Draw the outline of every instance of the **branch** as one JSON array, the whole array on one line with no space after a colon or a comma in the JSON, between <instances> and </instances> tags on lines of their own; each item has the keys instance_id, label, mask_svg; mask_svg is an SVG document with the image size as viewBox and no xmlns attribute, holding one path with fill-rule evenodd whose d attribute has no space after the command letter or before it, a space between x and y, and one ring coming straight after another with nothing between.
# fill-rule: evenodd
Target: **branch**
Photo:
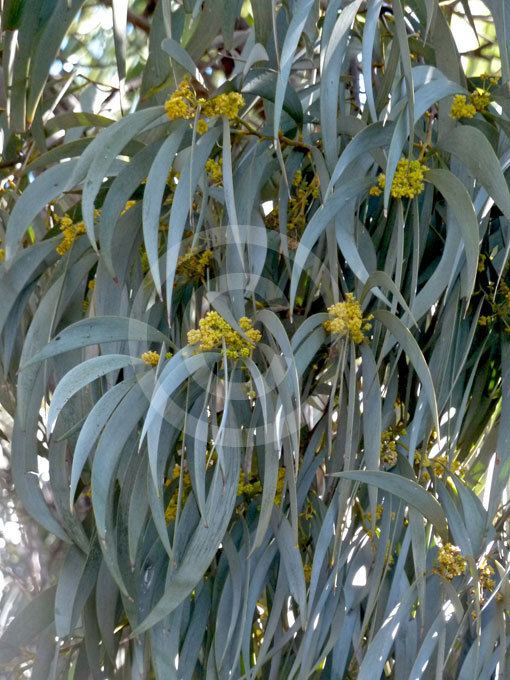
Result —
<instances>
[{"instance_id":1,"label":"branch","mask_svg":"<svg viewBox=\"0 0 510 680\"><path fill-rule=\"evenodd\" d=\"M148 34L150 31L150 22L145 18L136 14L128 9L127 15L127 19L129 23L143 31ZM101 0L102 4L112 7L112 0Z\"/></svg>"}]
</instances>

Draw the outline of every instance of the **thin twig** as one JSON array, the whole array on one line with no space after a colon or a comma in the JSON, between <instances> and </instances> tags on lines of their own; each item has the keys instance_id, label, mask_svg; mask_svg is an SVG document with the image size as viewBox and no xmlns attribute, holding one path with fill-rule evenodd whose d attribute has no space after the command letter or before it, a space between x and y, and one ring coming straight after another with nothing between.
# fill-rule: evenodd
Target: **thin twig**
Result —
<instances>
[{"instance_id":1,"label":"thin twig","mask_svg":"<svg viewBox=\"0 0 510 680\"><path fill-rule=\"evenodd\" d=\"M136 14L128 9L127 14L127 19L129 23L143 31L148 34L150 31L150 22L145 18ZM112 0L101 0L102 4L112 7Z\"/></svg>"}]
</instances>

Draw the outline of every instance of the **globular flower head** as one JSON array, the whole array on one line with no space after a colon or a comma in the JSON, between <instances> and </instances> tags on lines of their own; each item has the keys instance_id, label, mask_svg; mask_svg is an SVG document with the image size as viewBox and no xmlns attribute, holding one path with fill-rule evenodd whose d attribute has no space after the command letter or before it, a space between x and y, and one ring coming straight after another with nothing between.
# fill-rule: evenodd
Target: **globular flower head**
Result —
<instances>
[{"instance_id":1,"label":"globular flower head","mask_svg":"<svg viewBox=\"0 0 510 680\"><path fill-rule=\"evenodd\" d=\"M181 119L191 120L195 115L200 114L206 118L212 118L220 115L224 115L231 120L237 117L240 109L245 103L243 96L236 92L224 93L208 99L197 97L189 77L185 77L177 88L170 96L164 104L166 114L170 120ZM197 123L197 132L202 135L208 130L208 123L204 118L200 118Z\"/></svg>"},{"instance_id":2,"label":"globular flower head","mask_svg":"<svg viewBox=\"0 0 510 680\"><path fill-rule=\"evenodd\" d=\"M157 366L160 358L160 354L154 351L146 351L148 352L144 352L141 356L141 359L147 364L151 366Z\"/></svg>"},{"instance_id":3,"label":"globular flower head","mask_svg":"<svg viewBox=\"0 0 510 680\"><path fill-rule=\"evenodd\" d=\"M372 513L369 511L362 514L362 520L364 529L367 533L371 534L372 517ZM382 517L384 510L383 504L377 504L375 509L375 513L374 524L379 521Z\"/></svg>"},{"instance_id":4,"label":"globular flower head","mask_svg":"<svg viewBox=\"0 0 510 680\"><path fill-rule=\"evenodd\" d=\"M199 328L188 331L188 344L197 345L196 351L205 352L220 349L225 345L227 357L234 360L245 357L249 357L256 344L262 337L260 331L254 329L252 321L246 317L239 318L239 325L244 332L246 338L242 336L229 325L217 311L210 311L199 322Z\"/></svg>"},{"instance_id":5,"label":"globular flower head","mask_svg":"<svg viewBox=\"0 0 510 680\"><path fill-rule=\"evenodd\" d=\"M459 547L446 542L439 550L437 556L437 561L438 565L437 572L446 579L450 580L465 573L467 564L465 559L463 556Z\"/></svg>"},{"instance_id":6,"label":"globular flower head","mask_svg":"<svg viewBox=\"0 0 510 680\"><path fill-rule=\"evenodd\" d=\"M397 452L396 433L391 429L382 432L381 437L380 462L384 467L390 468L396 465L398 458Z\"/></svg>"},{"instance_id":7,"label":"globular flower head","mask_svg":"<svg viewBox=\"0 0 510 680\"><path fill-rule=\"evenodd\" d=\"M470 98L472 106L473 105L477 112L482 112L486 111L491 101L490 93L486 90L481 88L471 93Z\"/></svg>"},{"instance_id":8,"label":"globular flower head","mask_svg":"<svg viewBox=\"0 0 510 680\"><path fill-rule=\"evenodd\" d=\"M174 96L172 96L166 101L164 106L166 114L170 120L173 120L182 118L187 119L192 117L192 112L189 106L185 101Z\"/></svg>"},{"instance_id":9,"label":"globular flower head","mask_svg":"<svg viewBox=\"0 0 510 680\"><path fill-rule=\"evenodd\" d=\"M460 468L460 463L455 460L450 463L446 454L441 454L426 460L423 464L430 467L437 478L444 478L448 472L457 473Z\"/></svg>"},{"instance_id":10,"label":"globular flower head","mask_svg":"<svg viewBox=\"0 0 510 680\"><path fill-rule=\"evenodd\" d=\"M482 563L478 569L478 574L480 586L482 590L486 590L491 592L495 589L496 583L493 577L495 572L492 566L484 559Z\"/></svg>"},{"instance_id":11,"label":"globular flower head","mask_svg":"<svg viewBox=\"0 0 510 680\"><path fill-rule=\"evenodd\" d=\"M190 81L189 77L185 77L181 82L177 88L170 96L165 103L164 106L167 117L171 120L180 119L190 119L194 117L196 108L196 95Z\"/></svg>"},{"instance_id":12,"label":"globular flower head","mask_svg":"<svg viewBox=\"0 0 510 680\"><path fill-rule=\"evenodd\" d=\"M246 496L250 498L259 494L262 492L262 485L260 480L252 479L247 479L245 475L244 471L241 470L240 475L239 482L238 480L237 496Z\"/></svg>"},{"instance_id":13,"label":"globular flower head","mask_svg":"<svg viewBox=\"0 0 510 680\"><path fill-rule=\"evenodd\" d=\"M56 247L56 252L62 256L71 249L77 237L86 233L86 228L84 222L73 223L72 219L68 216L59 217L55 215L54 219L58 224L63 236L62 240Z\"/></svg>"},{"instance_id":14,"label":"globular flower head","mask_svg":"<svg viewBox=\"0 0 510 680\"><path fill-rule=\"evenodd\" d=\"M291 195L288 201L287 208L287 228L288 246L290 250L295 250L299 243L300 238L307 224L307 215L312 204L312 202L320 196L320 181L318 175L314 175L310 178L303 176L302 170L297 170L294 176L291 187ZM271 229L279 230L280 220L279 204L275 202L273 209L265 218L266 226Z\"/></svg>"},{"instance_id":15,"label":"globular flower head","mask_svg":"<svg viewBox=\"0 0 510 680\"><path fill-rule=\"evenodd\" d=\"M424 190L424 178L428 168L418 160L411 160L403 158L398 161L396 170L393 179L391 189L391 194L393 198L414 198Z\"/></svg>"},{"instance_id":16,"label":"globular flower head","mask_svg":"<svg viewBox=\"0 0 510 680\"><path fill-rule=\"evenodd\" d=\"M201 118L197 122L196 129L198 134L202 135L206 133L208 129L208 125L207 121Z\"/></svg>"},{"instance_id":17,"label":"globular flower head","mask_svg":"<svg viewBox=\"0 0 510 680\"><path fill-rule=\"evenodd\" d=\"M222 159L220 156L219 160L208 159L205 165L206 171L212 183L212 184L219 185L222 183L223 177L222 163Z\"/></svg>"},{"instance_id":18,"label":"globular flower head","mask_svg":"<svg viewBox=\"0 0 510 680\"><path fill-rule=\"evenodd\" d=\"M380 196L383 192L385 185L386 178L384 173L380 173L377 177L377 184L373 186L369 189L369 195L374 196Z\"/></svg>"},{"instance_id":19,"label":"globular flower head","mask_svg":"<svg viewBox=\"0 0 510 680\"><path fill-rule=\"evenodd\" d=\"M220 115L224 115L231 120L237 117L240 109L245 103L244 97L240 93L234 92L229 93L224 93L203 102L201 108L203 114L207 117L214 117Z\"/></svg>"},{"instance_id":20,"label":"globular flower head","mask_svg":"<svg viewBox=\"0 0 510 680\"><path fill-rule=\"evenodd\" d=\"M455 95L453 99L452 105L450 111L450 116L456 120L464 118L473 118L476 114L477 110L473 104L468 102L466 95Z\"/></svg>"},{"instance_id":21,"label":"globular flower head","mask_svg":"<svg viewBox=\"0 0 510 680\"><path fill-rule=\"evenodd\" d=\"M402 157L398 162L392 183L390 192L392 197L397 199L406 198L414 198L424 190L424 178L427 171L427 166L423 164L418 160L410 160ZM369 190L369 195L374 196L380 196L384 191L386 184L386 174L380 173L377 177L377 184L373 186Z\"/></svg>"},{"instance_id":22,"label":"globular flower head","mask_svg":"<svg viewBox=\"0 0 510 680\"><path fill-rule=\"evenodd\" d=\"M369 322L371 317L363 318L361 306L352 293L347 293L345 297L345 301L336 303L328 308L328 312L331 318L325 321L323 325L326 331L338 336L347 338L358 344L364 341L365 337L364 332L370 330L371 326Z\"/></svg>"},{"instance_id":23,"label":"globular flower head","mask_svg":"<svg viewBox=\"0 0 510 680\"><path fill-rule=\"evenodd\" d=\"M178 259L176 271L177 275L183 276L184 279L191 282L204 280L206 271L213 260L213 252L208 249L200 252L198 249L192 248L184 255Z\"/></svg>"}]
</instances>

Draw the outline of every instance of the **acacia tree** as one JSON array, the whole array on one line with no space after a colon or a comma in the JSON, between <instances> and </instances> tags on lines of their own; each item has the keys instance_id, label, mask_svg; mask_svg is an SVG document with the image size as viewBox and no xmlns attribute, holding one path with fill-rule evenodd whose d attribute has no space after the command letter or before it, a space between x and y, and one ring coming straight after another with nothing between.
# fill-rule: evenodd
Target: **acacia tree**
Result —
<instances>
[{"instance_id":1,"label":"acacia tree","mask_svg":"<svg viewBox=\"0 0 510 680\"><path fill-rule=\"evenodd\" d=\"M8 677L109 678L507 678L509 585L510 345L510 195L505 174L510 163L509 10L504 3L485 1L491 13L483 26L464 1L462 17L480 39L479 57L494 20L499 72L467 74L450 30L451 9L431 0L187 2L131 3L113 0L113 47L102 64L104 36L79 32L99 8L82 0L5 0L2 5L4 91L1 217L4 261L0 273L2 405L13 416L10 463L17 499L59 548L59 574L50 569L40 592L16 600L18 610L0 637L0 661ZM104 90L115 58L118 87Z\"/></svg>"}]
</instances>

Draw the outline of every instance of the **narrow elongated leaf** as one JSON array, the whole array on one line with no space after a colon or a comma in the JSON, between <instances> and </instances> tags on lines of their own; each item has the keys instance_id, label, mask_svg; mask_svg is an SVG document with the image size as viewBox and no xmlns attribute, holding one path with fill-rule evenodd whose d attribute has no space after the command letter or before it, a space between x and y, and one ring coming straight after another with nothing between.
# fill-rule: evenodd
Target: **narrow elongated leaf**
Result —
<instances>
[{"instance_id":1,"label":"narrow elongated leaf","mask_svg":"<svg viewBox=\"0 0 510 680\"><path fill-rule=\"evenodd\" d=\"M199 82L205 85L202 76L199 71L193 60L186 50L176 41L171 38L165 38L160 47L174 60Z\"/></svg>"},{"instance_id":2,"label":"narrow elongated leaf","mask_svg":"<svg viewBox=\"0 0 510 680\"><path fill-rule=\"evenodd\" d=\"M158 258L158 236L160 220L161 204L168 178L168 173L185 131L186 127L182 125L169 136L161 146L152 163L147 179L143 202L143 226L144 240L149 266L156 288L161 296L161 279Z\"/></svg>"},{"instance_id":3,"label":"narrow elongated leaf","mask_svg":"<svg viewBox=\"0 0 510 680\"><path fill-rule=\"evenodd\" d=\"M432 417L439 433L439 420L435 390L430 371L419 347L416 341L409 331L398 318L386 310L376 310L373 317L385 325L401 346L406 353L412 365L420 379L428 400Z\"/></svg>"},{"instance_id":4,"label":"narrow elongated leaf","mask_svg":"<svg viewBox=\"0 0 510 680\"><path fill-rule=\"evenodd\" d=\"M436 530L443 540L448 541L448 529L445 517L440 505L434 497L415 482L392 473L379 471L358 470L331 474L336 476L373 485L395 495L416 509L433 524Z\"/></svg>"},{"instance_id":5,"label":"narrow elongated leaf","mask_svg":"<svg viewBox=\"0 0 510 680\"><path fill-rule=\"evenodd\" d=\"M141 366L144 362L140 359L124 355L107 355L100 357L96 357L88 360L70 370L59 383L54 393L52 398L48 415L48 425L51 430L60 412L73 395L85 386L99 377L104 375L112 371L117 371L127 366Z\"/></svg>"},{"instance_id":6,"label":"narrow elongated leaf","mask_svg":"<svg viewBox=\"0 0 510 680\"><path fill-rule=\"evenodd\" d=\"M35 637L45 629L53 621L53 605L55 597L56 587L50 587L39 594L18 613L8 626L0 639L0 659L2 664L6 664L17 655L20 654L22 647L31 643Z\"/></svg>"},{"instance_id":7,"label":"narrow elongated leaf","mask_svg":"<svg viewBox=\"0 0 510 680\"><path fill-rule=\"evenodd\" d=\"M7 226L6 243L6 259L12 258L19 247L20 242L32 221L48 203L60 195L64 190L68 182L70 173L76 168L76 161L72 160L63 163L57 164L37 177L27 188L17 202L11 213Z\"/></svg>"},{"instance_id":8,"label":"narrow elongated leaf","mask_svg":"<svg viewBox=\"0 0 510 680\"><path fill-rule=\"evenodd\" d=\"M467 270L466 275L467 283L464 293L469 299L474 289L479 257L479 236L478 223L474 209L468 193L462 183L448 170L436 169L427 172L426 180L430 182L442 193L453 212L463 237L467 263Z\"/></svg>"},{"instance_id":9,"label":"narrow elongated leaf","mask_svg":"<svg viewBox=\"0 0 510 680\"><path fill-rule=\"evenodd\" d=\"M209 518L208 526L201 520L191 538L181 561L171 572L167 581L165 591L150 613L137 627L134 634L139 634L151 627L174 610L196 586L209 564L220 543L229 521L234 506L239 475L239 451L234 447L228 446L228 454L225 458L224 465L224 472L220 473L220 466L216 468L207 500L206 511Z\"/></svg>"},{"instance_id":10,"label":"narrow elongated leaf","mask_svg":"<svg viewBox=\"0 0 510 680\"><path fill-rule=\"evenodd\" d=\"M104 135L99 135L87 149L91 156L90 166L86 168L87 173L84 181L82 199L82 212L89 239L93 247L97 249L94 226L94 214L95 200L105 177L115 158L132 139L142 130L162 116L162 107L152 107L138 112L114 125L109 127ZM70 188L79 181L82 167L78 164L69 184Z\"/></svg>"},{"instance_id":11,"label":"narrow elongated leaf","mask_svg":"<svg viewBox=\"0 0 510 680\"><path fill-rule=\"evenodd\" d=\"M280 66L276 85L273 123L274 137L277 138L280 125L280 121L283 105L284 97L292 66L292 63L295 51L309 13L313 5L313 0L298 0L293 13L292 19L289 25L282 48L280 59Z\"/></svg>"},{"instance_id":12,"label":"narrow elongated leaf","mask_svg":"<svg viewBox=\"0 0 510 680\"><path fill-rule=\"evenodd\" d=\"M500 162L487 139L480 131L472 126L456 126L453 130L439 140L440 147L446 151L458 157L476 179L487 191L508 219L510 219L510 193L502 171Z\"/></svg>"},{"instance_id":13,"label":"narrow elongated leaf","mask_svg":"<svg viewBox=\"0 0 510 680\"><path fill-rule=\"evenodd\" d=\"M122 341L145 341L149 343L153 341L166 342L167 338L163 333L139 320L121 317L105 317L85 319L69 326L51 340L46 347L35 355L23 366L22 370L30 366L68 351L94 345Z\"/></svg>"},{"instance_id":14,"label":"narrow elongated leaf","mask_svg":"<svg viewBox=\"0 0 510 680\"><path fill-rule=\"evenodd\" d=\"M76 491L82 471L87 459L97 440L101 431L106 424L113 411L126 394L133 385L133 381L126 380L113 387L101 398L96 403L88 415L81 429L75 446L71 468L70 487L70 505L73 506Z\"/></svg>"}]
</instances>

